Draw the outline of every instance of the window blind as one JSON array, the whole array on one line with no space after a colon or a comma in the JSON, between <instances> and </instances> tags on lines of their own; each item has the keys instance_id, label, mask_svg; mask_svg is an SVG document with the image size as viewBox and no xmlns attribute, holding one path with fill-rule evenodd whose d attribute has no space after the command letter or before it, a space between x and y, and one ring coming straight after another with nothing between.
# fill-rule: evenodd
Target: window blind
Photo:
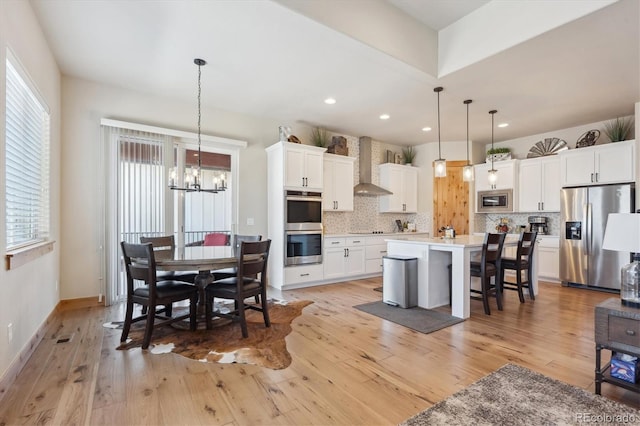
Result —
<instances>
[{"instance_id":1,"label":"window blind","mask_svg":"<svg viewBox=\"0 0 640 426\"><path fill-rule=\"evenodd\" d=\"M6 247L10 250L49 239L50 219L49 180L49 160L50 118L46 108L39 100L7 56L6 65L6 171L5 181L6 199L5 203L6 219Z\"/></svg>"}]
</instances>

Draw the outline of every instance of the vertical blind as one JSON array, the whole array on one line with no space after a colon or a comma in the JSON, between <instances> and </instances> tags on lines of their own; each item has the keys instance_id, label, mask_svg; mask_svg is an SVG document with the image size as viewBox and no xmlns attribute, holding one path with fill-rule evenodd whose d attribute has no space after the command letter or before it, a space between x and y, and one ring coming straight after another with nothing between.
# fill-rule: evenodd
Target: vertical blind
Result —
<instances>
[{"instance_id":1,"label":"vertical blind","mask_svg":"<svg viewBox=\"0 0 640 426\"><path fill-rule=\"evenodd\" d=\"M7 57L6 66L6 172L5 180L6 190L6 248L11 249L46 240L49 236L50 221L49 196L49 113Z\"/></svg>"}]
</instances>

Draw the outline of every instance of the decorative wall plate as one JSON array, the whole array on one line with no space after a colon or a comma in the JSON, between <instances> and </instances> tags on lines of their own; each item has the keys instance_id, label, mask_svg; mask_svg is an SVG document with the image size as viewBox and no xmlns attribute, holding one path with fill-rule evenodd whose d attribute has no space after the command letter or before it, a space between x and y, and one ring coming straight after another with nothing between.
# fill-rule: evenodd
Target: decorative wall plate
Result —
<instances>
[{"instance_id":1,"label":"decorative wall plate","mask_svg":"<svg viewBox=\"0 0 640 426\"><path fill-rule=\"evenodd\" d=\"M596 129L590 130L581 135L576 144L576 148L588 147L594 145L598 139L600 135L600 131Z\"/></svg>"},{"instance_id":2,"label":"decorative wall plate","mask_svg":"<svg viewBox=\"0 0 640 426\"><path fill-rule=\"evenodd\" d=\"M554 155L561 151L569 149L565 141L555 137L553 138L545 138L544 140L536 142L534 146L530 149L527 158L533 158L545 156Z\"/></svg>"}]
</instances>

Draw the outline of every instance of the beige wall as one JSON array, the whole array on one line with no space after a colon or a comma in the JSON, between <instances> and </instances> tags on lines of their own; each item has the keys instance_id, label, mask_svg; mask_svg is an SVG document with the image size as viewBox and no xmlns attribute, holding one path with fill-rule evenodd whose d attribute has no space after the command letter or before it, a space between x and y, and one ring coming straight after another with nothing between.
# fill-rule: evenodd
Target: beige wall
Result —
<instances>
[{"instance_id":1,"label":"beige wall","mask_svg":"<svg viewBox=\"0 0 640 426\"><path fill-rule=\"evenodd\" d=\"M59 274L59 256L62 246L59 239L60 201L59 183L60 167L60 124L61 120L60 107L60 73L30 6L28 1L0 0L0 99L4 99L0 104L0 158L0 199L5 200L5 163L4 159L5 145L5 113L6 49L10 48L29 74L32 81L49 107L51 116L51 193L51 237L56 241L53 252L49 253L14 270L6 271L4 267L0 268L0 377L4 376L18 355L54 308L59 300L57 285ZM5 211L4 204L0 211L0 246L6 248ZM13 339L9 343L7 328L12 323Z\"/></svg>"}]
</instances>

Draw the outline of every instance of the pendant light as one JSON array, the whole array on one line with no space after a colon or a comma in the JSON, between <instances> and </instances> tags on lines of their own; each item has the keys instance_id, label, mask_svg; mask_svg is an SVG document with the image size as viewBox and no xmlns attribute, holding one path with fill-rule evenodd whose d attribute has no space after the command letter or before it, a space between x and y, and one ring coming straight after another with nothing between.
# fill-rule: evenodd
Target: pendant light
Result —
<instances>
[{"instance_id":1,"label":"pendant light","mask_svg":"<svg viewBox=\"0 0 640 426\"><path fill-rule=\"evenodd\" d=\"M492 153L491 155L491 168L488 172L488 180L490 185L492 189L494 189L497 181L497 171L494 167L494 157ZM493 152L494 148L494 116L497 110L492 110L488 112L491 116L491 124L492 122L491 129L492 130L491 137L491 152Z\"/></svg>"},{"instance_id":2,"label":"pendant light","mask_svg":"<svg viewBox=\"0 0 640 426\"><path fill-rule=\"evenodd\" d=\"M462 170L463 177L463 181L469 182L474 180L474 169L470 162L469 157L469 105L473 100L469 99L462 102L466 105L467 121L466 125L467 133L466 138L467 160L467 165L464 166Z\"/></svg>"},{"instance_id":3,"label":"pendant light","mask_svg":"<svg viewBox=\"0 0 640 426\"><path fill-rule=\"evenodd\" d=\"M197 137L198 142L197 161L197 167L190 167L184 174L184 187L177 186L177 172L175 167L170 169L169 176L169 189L190 192L200 192L217 193L226 189L226 173L218 171L214 172L213 183L213 188L206 189L201 186L203 174L202 168L201 137L201 67L206 65L206 61L202 59L196 58L193 62L198 66L197 93L197 112L198 110L197 123L198 130Z\"/></svg>"},{"instance_id":4,"label":"pendant light","mask_svg":"<svg viewBox=\"0 0 640 426\"><path fill-rule=\"evenodd\" d=\"M442 158L441 151L440 125L440 104L439 102L440 94L443 90L443 87L437 87L433 89L437 94L437 110L438 132L438 151L439 155L438 159L434 163L434 176L438 178L441 177L446 177L446 160Z\"/></svg>"}]
</instances>

